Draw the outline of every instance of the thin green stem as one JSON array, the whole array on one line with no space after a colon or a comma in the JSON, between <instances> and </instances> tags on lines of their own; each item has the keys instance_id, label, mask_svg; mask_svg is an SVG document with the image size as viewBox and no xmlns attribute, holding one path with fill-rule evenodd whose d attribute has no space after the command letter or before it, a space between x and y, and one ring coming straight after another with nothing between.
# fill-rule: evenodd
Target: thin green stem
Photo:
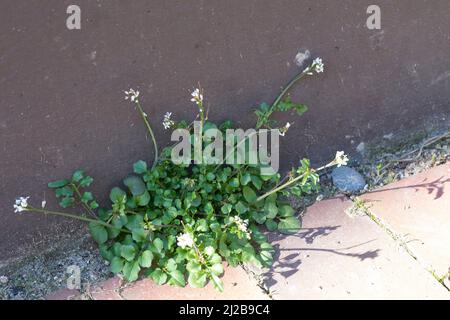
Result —
<instances>
[{"instance_id":1,"label":"thin green stem","mask_svg":"<svg viewBox=\"0 0 450 320\"><path fill-rule=\"evenodd\" d=\"M75 191L82 205L87 211L91 216L96 217L95 213L91 210L87 204L82 201L82 197L81 193L75 183L71 183L71 185Z\"/></svg>"},{"instance_id":2,"label":"thin green stem","mask_svg":"<svg viewBox=\"0 0 450 320\"><path fill-rule=\"evenodd\" d=\"M116 227L108 223L102 221L72 214L67 213L63 212L53 211L42 209L30 207L29 207L24 211L31 212L35 212L53 215L69 218L91 223L96 223L103 226L110 228L117 229ZM131 233L131 232L125 229L119 229L123 232Z\"/></svg>"},{"instance_id":3,"label":"thin green stem","mask_svg":"<svg viewBox=\"0 0 450 320\"><path fill-rule=\"evenodd\" d=\"M276 107L294 84L301 79L310 71L310 67L309 67L294 77L286 86L277 97L272 104L269 109L269 110L265 116L263 122L257 125L257 129L258 129L264 125L270 117L273 112L274 112Z\"/></svg>"},{"instance_id":4,"label":"thin green stem","mask_svg":"<svg viewBox=\"0 0 450 320\"><path fill-rule=\"evenodd\" d=\"M261 196L257 198L256 202L260 201L264 199L272 194L282 190L291 185L295 183L301 179L305 177L306 174L311 173L318 172L327 168L335 164L334 161L328 164L317 169L312 169L298 176L291 180L290 180L283 184L267 192Z\"/></svg>"},{"instance_id":5,"label":"thin green stem","mask_svg":"<svg viewBox=\"0 0 450 320\"><path fill-rule=\"evenodd\" d=\"M53 211L42 209L30 207L28 207L24 210L27 212L35 212L54 215L78 220L91 223L96 223L109 228L118 229L118 228L110 224L103 221L76 215L63 212ZM165 225L152 224L152 226L157 227L179 227L181 226L171 224ZM121 228L120 231L128 233L131 233L131 231L124 229Z\"/></svg>"},{"instance_id":6,"label":"thin green stem","mask_svg":"<svg viewBox=\"0 0 450 320\"><path fill-rule=\"evenodd\" d=\"M147 119L147 117L140 104L139 100L136 100L136 104L138 108L140 114L142 118L151 137L154 147L154 161L152 165L152 170L154 169L158 161L159 156L158 155L158 147L155 136L152 129L150 124Z\"/></svg>"}]
</instances>

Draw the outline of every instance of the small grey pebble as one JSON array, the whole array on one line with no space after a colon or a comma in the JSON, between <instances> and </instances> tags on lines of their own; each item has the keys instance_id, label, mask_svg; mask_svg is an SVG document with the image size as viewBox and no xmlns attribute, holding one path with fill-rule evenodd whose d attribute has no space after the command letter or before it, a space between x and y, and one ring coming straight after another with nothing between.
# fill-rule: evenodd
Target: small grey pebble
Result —
<instances>
[{"instance_id":1,"label":"small grey pebble","mask_svg":"<svg viewBox=\"0 0 450 320\"><path fill-rule=\"evenodd\" d=\"M5 284L9 281L8 277L7 277L3 275L1 276L0 277L0 282L1 284Z\"/></svg>"},{"instance_id":2,"label":"small grey pebble","mask_svg":"<svg viewBox=\"0 0 450 320\"><path fill-rule=\"evenodd\" d=\"M332 176L333 184L340 190L344 192L351 192L349 193L357 192L364 189L366 183L362 175L354 169L346 166L336 167L332 172Z\"/></svg>"}]
</instances>

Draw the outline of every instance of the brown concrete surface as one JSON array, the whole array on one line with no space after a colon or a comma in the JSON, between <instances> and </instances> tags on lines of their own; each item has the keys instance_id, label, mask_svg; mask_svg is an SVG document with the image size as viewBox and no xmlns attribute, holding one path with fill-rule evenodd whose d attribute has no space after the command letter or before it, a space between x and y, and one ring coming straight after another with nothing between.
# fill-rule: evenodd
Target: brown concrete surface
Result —
<instances>
[{"instance_id":1,"label":"brown concrete surface","mask_svg":"<svg viewBox=\"0 0 450 320\"><path fill-rule=\"evenodd\" d=\"M275 299L450 299L450 293L441 285L410 256L398 248L393 240L367 216L351 218L344 211L353 204L344 198L337 198L320 202L308 208L301 231L297 234L289 237L271 236L278 255L272 268L262 274L264 281Z\"/></svg>"},{"instance_id":2,"label":"brown concrete surface","mask_svg":"<svg viewBox=\"0 0 450 320\"><path fill-rule=\"evenodd\" d=\"M323 57L327 68L325 74L305 80L291 91L293 100L308 104L311 110L301 118L285 115L276 116L283 122L295 120L295 124L282 142L281 157L283 167L288 168L302 157L310 157L316 163L327 160L339 148L353 154L359 142L400 130L420 127L429 119L443 121L449 114L450 32L450 6L447 0L425 1L377 1L382 10L382 30L366 29L366 9L373 1L282 0L220 1L162 1L78 0L82 16L81 30L67 30L66 25L66 8L73 1L49 0L45 1L5 0L0 2L0 195L0 258L6 259L14 256L21 245L50 236L55 223L63 224L69 231L73 222L49 217L18 216L11 213L14 197L29 194L36 205L45 197L49 207L55 207L54 195L45 187L48 181L67 176L80 167L85 168L96 179L93 191L102 203L106 201L109 190L131 171L133 162L139 159L150 160L152 151L134 107L124 101L123 90L131 86L141 91L142 100L162 146L170 139L160 124L165 111L173 111L175 120L194 118L195 107L189 102L189 91L200 82L206 91L206 103L211 107L210 118L216 122L230 118L240 127L247 128L254 123L253 108L263 101L271 102L285 83L300 70L293 61L298 51L310 50L312 55Z\"/></svg>"},{"instance_id":3,"label":"brown concrete surface","mask_svg":"<svg viewBox=\"0 0 450 320\"><path fill-rule=\"evenodd\" d=\"M450 164L444 164L387 186L366 194L361 197L365 202L371 213L377 216L394 232L402 237L417 258L427 266L431 266L439 276L445 275L450 267Z\"/></svg>"}]
</instances>

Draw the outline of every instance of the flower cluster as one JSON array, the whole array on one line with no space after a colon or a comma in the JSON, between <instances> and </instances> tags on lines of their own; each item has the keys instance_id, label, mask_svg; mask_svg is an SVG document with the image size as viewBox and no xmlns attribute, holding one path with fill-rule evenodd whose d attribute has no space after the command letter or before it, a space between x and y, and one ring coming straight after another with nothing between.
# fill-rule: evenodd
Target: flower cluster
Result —
<instances>
[{"instance_id":1,"label":"flower cluster","mask_svg":"<svg viewBox=\"0 0 450 320\"><path fill-rule=\"evenodd\" d=\"M337 164L337 167L344 166L346 166L349 160L349 158L345 155L344 151L338 151L337 150L336 155L334 162L335 163Z\"/></svg>"},{"instance_id":2,"label":"flower cluster","mask_svg":"<svg viewBox=\"0 0 450 320\"><path fill-rule=\"evenodd\" d=\"M201 108L202 108L203 104L203 95L200 90L201 89L196 88L191 94L192 98L191 97L191 101L195 103Z\"/></svg>"},{"instance_id":3,"label":"flower cluster","mask_svg":"<svg viewBox=\"0 0 450 320\"><path fill-rule=\"evenodd\" d=\"M172 128L175 124L175 123L171 118L172 113L171 112L167 112L164 116L163 123L162 123L165 130Z\"/></svg>"},{"instance_id":4,"label":"flower cluster","mask_svg":"<svg viewBox=\"0 0 450 320\"><path fill-rule=\"evenodd\" d=\"M248 229L249 220L248 219L244 220L241 217L237 216L233 216L235 217L231 217L230 220L235 223L238 228L238 230L246 235L247 239L251 239L251 230Z\"/></svg>"},{"instance_id":5,"label":"flower cluster","mask_svg":"<svg viewBox=\"0 0 450 320\"><path fill-rule=\"evenodd\" d=\"M125 95L125 100L131 99L130 100L133 102L138 103L139 91L133 90L135 89L130 88L129 91L124 91Z\"/></svg>"},{"instance_id":6,"label":"flower cluster","mask_svg":"<svg viewBox=\"0 0 450 320\"><path fill-rule=\"evenodd\" d=\"M31 197L20 197L15 200L14 208L14 212L17 213L19 213L23 211L27 210L28 204L28 199Z\"/></svg>"},{"instance_id":7,"label":"flower cluster","mask_svg":"<svg viewBox=\"0 0 450 320\"><path fill-rule=\"evenodd\" d=\"M317 73L323 73L324 71L324 64L321 58L316 58L313 62L312 67L316 72Z\"/></svg>"},{"instance_id":8,"label":"flower cluster","mask_svg":"<svg viewBox=\"0 0 450 320\"><path fill-rule=\"evenodd\" d=\"M185 234L180 234L177 238L177 245L183 249L187 247L193 247L194 245L194 240L191 234L189 233L183 233Z\"/></svg>"},{"instance_id":9,"label":"flower cluster","mask_svg":"<svg viewBox=\"0 0 450 320\"><path fill-rule=\"evenodd\" d=\"M279 129L279 131L280 135L284 137L287 132L289 129L291 125L288 121L285 126Z\"/></svg>"},{"instance_id":10,"label":"flower cluster","mask_svg":"<svg viewBox=\"0 0 450 320\"><path fill-rule=\"evenodd\" d=\"M314 74L313 72L319 73L323 73L324 71L324 64L321 58L319 57L315 59L314 59L311 65L303 71L309 75L313 75Z\"/></svg>"}]
</instances>

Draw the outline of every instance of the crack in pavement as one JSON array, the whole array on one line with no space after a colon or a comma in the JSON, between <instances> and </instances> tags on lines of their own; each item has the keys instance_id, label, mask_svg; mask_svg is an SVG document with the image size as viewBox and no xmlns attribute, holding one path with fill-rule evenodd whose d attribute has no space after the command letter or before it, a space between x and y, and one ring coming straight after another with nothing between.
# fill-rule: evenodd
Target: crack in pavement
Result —
<instances>
[{"instance_id":1,"label":"crack in pavement","mask_svg":"<svg viewBox=\"0 0 450 320\"><path fill-rule=\"evenodd\" d=\"M364 201L357 197L347 197L359 211L360 210L366 215L392 239L400 247L422 267L426 271L432 275L434 279L446 289L450 292L450 288L445 284L443 280L448 274L443 276L444 277L439 277L436 272L430 264L427 264L418 257L409 247L403 236L397 233L385 222L370 210L370 207L366 205Z\"/></svg>"}]
</instances>

